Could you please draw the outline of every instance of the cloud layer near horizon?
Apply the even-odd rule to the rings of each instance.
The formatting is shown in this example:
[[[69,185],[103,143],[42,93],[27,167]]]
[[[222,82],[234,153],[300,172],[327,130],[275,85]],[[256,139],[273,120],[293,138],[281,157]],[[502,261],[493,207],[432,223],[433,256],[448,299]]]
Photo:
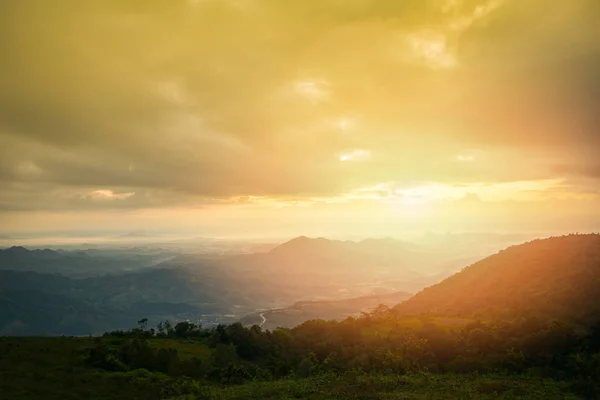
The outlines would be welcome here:
[[[378,185],[394,186],[393,199],[407,190],[438,185],[471,187],[481,199],[477,187],[514,182],[556,182],[555,186],[523,188],[510,201],[521,200],[528,190],[543,193],[534,200],[585,202],[592,217],[600,185],[600,74],[600,3],[594,0],[576,0],[554,3],[541,0],[435,1],[304,0],[299,2],[271,0],[74,1],[8,0],[0,4],[0,30],[3,40],[0,54],[0,208],[3,216],[20,211],[39,211],[168,208],[247,203],[257,199],[279,202],[337,201]],[[389,191],[376,198],[390,200]]]

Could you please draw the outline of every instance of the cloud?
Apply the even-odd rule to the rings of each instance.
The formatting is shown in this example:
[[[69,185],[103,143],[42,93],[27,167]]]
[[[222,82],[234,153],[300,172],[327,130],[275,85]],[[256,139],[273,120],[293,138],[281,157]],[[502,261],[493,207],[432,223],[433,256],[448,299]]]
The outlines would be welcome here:
[[[600,163],[578,163],[576,164],[566,164],[556,165],[554,168],[557,173],[573,176],[579,177],[578,176],[597,179],[600,179]]]
[[[456,160],[460,162],[467,163],[473,162],[475,159],[475,157],[471,155],[458,155],[457,157],[456,155]]]
[[[427,66],[434,69],[443,68],[453,68],[457,66],[458,62],[454,54],[449,50],[446,37],[443,34],[434,32],[419,32],[406,37],[416,61],[422,62]]]
[[[343,162],[356,162],[367,161],[371,159],[371,155],[370,151],[362,149],[355,150],[349,151],[343,153],[339,156],[339,160]]]
[[[111,190],[103,189],[95,190],[89,193],[89,197],[96,200],[121,200],[126,199],[136,194],[134,193],[136,192],[116,193]]]
[[[600,66],[598,7],[595,0],[576,0],[551,6],[546,1],[404,1],[330,0],[164,1],[128,2],[109,0],[8,1],[0,4],[0,33],[5,39],[0,61],[0,203],[7,209],[135,207],[161,207],[210,203],[242,196],[281,198],[330,198],[381,182],[436,182],[442,184],[551,179],[562,173],[553,167],[592,161],[599,146]],[[104,201],[62,194],[98,191],[111,191]],[[480,149],[486,162],[469,163],[467,149]],[[349,166],[346,161],[368,161]]]
[[[364,199],[377,199],[402,202],[426,202],[468,200],[473,201],[476,197],[479,201],[490,202],[523,201],[541,201],[553,198],[584,198],[591,193],[583,193],[572,187],[562,180],[558,179],[546,179],[546,180],[499,182],[480,182],[445,184],[433,183],[424,183],[409,185],[398,182],[386,182],[370,187],[358,188],[342,197],[349,199],[359,198]]]
[[[503,146],[519,146],[533,149],[540,148],[583,152],[586,157],[592,157],[588,145],[600,146],[600,137],[594,133],[600,126],[600,79],[596,72],[600,66],[600,27],[596,21],[600,7],[598,1],[582,0],[550,5],[542,0],[524,2],[506,1],[494,10],[483,23],[474,25],[462,34],[458,56],[467,67],[474,86],[467,84],[462,101],[478,106],[461,108],[458,115],[462,122],[463,130],[473,140],[487,140],[491,144]]]
[[[293,86],[296,93],[306,98],[313,103],[317,104],[318,103],[326,100],[329,96],[329,92],[327,88],[329,86],[326,81],[318,80],[306,80],[302,81],[294,82]]]

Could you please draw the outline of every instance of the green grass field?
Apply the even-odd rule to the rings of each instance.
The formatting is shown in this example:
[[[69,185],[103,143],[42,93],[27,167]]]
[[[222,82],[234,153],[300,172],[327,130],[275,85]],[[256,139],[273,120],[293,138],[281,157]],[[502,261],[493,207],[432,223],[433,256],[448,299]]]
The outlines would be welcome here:
[[[112,372],[96,370],[85,365],[85,356],[94,343],[93,338],[0,338],[0,391],[2,399],[13,400],[31,399],[58,400],[83,399],[98,400],[121,399],[136,400],[168,399],[187,400],[219,399],[228,400],[267,399],[277,400],[294,399],[326,400],[331,399],[542,399],[578,399],[557,382],[524,376],[510,377],[495,375],[448,375],[419,373],[404,375],[370,375],[349,373],[342,375],[322,375],[306,379],[292,378],[267,382],[252,382],[240,385],[225,386],[205,383],[188,379],[175,379],[162,374],[139,370],[124,372]],[[211,350],[202,344],[170,339],[152,339],[151,346],[159,348],[176,348],[183,357],[209,357]],[[116,346],[119,339],[111,339]]]

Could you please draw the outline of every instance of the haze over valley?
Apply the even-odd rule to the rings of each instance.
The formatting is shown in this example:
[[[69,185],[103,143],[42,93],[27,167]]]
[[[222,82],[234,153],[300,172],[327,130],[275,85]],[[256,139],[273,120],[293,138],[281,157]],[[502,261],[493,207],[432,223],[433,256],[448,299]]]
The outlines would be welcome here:
[[[342,318],[375,308],[380,300],[391,307],[409,295],[441,280],[500,247],[522,241],[522,235],[429,235],[424,236],[416,243],[388,238],[347,241],[318,238],[298,237],[280,244],[201,239],[153,243],[136,242],[135,246],[124,241],[92,245],[88,243],[71,244],[67,251],[59,247],[39,249],[14,246],[0,250],[0,289],[2,293],[2,317],[0,331],[4,334],[98,334],[110,330],[129,328],[133,321],[146,316],[153,324],[166,319],[176,321],[189,320],[209,326],[239,320],[248,321],[265,311],[293,306],[296,302],[309,302],[315,309],[310,314],[279,322],[271,316],[268,326],[279,324],[289,326],[314,318]],[[326,309],[329,301],[350,300],[350,305],[337,312]]]

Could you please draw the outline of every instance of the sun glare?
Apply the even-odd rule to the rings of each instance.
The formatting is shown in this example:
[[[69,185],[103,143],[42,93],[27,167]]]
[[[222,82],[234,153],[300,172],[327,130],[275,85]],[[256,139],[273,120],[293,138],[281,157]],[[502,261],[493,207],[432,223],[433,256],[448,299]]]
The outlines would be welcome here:
[[[370,159],[371,159],[371,154],[369,151],[361,149],[357,149],[349,152],[343,153],[339,156],[339,160],[342,161],[366,161]]]

